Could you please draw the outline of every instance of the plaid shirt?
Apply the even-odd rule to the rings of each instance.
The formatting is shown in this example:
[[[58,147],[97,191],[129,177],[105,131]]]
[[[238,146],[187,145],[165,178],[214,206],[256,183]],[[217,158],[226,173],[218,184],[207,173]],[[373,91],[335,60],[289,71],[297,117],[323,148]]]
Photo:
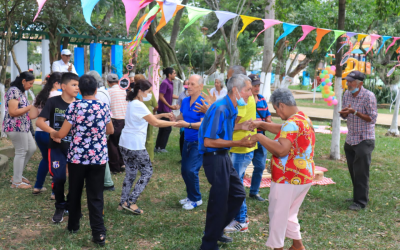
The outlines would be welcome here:
[[[349,114],[346,119],[347,119],[348,135],[347,133],[346,142],[350,145],[356,145],[365,140],[375,140],[375,125],[377,118],[377,101],[375,95],[370,91],[362,87],[359,93],[355,98],[348,90],[343,96],[343,108],[350,106],[356,111],[371,117],[371,122],[367,122],[358,117],[353,114]]]
[[[112,118],[115,119],[125,119],[125,118],[127,107],[128,102],[126,100],[126,91],[120,88],[118,84],[117,84],[112,87],[108,89],[108,91],[110,95],[111,101],[110,110],[111,108]]]

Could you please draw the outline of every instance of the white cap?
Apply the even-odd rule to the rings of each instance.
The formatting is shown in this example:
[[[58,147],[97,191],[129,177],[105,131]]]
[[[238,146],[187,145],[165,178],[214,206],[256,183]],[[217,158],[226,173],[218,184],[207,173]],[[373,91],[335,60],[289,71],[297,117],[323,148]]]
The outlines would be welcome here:
[[[61,55],[71,55],[72,54],[70,50],[68,49],[64,49],[61,51]]]

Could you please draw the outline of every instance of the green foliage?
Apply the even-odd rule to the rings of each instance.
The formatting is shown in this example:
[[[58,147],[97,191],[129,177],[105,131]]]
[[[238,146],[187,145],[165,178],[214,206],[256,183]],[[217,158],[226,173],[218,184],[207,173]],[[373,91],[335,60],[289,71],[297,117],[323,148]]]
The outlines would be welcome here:
[[[238,39],[238,45],[240,56],[240,61],[241,65],[247,69],[249,67],[251,60],[262,52],[262,51],[263,50],[258,48],[256,43],[253,43],[252,39],[250,37],[250,33],[251,32],[245,31],[240,35]]]
[[[37,54],[36,47],[40,45],[40,43],[38,42],[28,42],[28,64],[32,64],[36,65],[40,64],[42,60],[41,55],[42,54],[38,53]]]
[[[378,105],[379,104],[388,104],[392,103],[392,98],[394,99],[396,95],[396,93],[392,93],[390,86],[385,86],[387,85],[380,86],[376,85],[376,81],[374,79],[370,79],[370,81],[368,84],[364,83],[364,87],[374,93],[376,97]]]

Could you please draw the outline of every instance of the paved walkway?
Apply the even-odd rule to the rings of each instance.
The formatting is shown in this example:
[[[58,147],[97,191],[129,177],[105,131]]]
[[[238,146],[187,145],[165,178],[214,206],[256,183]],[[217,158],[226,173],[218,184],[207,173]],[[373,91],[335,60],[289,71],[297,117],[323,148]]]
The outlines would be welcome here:
[[[299,106],[298,108],[302,111],[308,116],[312,119],[321,120],[332,120],[333,118],[333,110],[331,109],[316,108],[306,107]],[[390,126],[392,121],[393,115],[391,114],[378,114],[377,120],[376,124],[386,126]],[[276,113],[274,109],[270,103],[269,105],[269,109],[272,115],[276,117]],[[399,119],[400,121],[400,117],[399,115]]]

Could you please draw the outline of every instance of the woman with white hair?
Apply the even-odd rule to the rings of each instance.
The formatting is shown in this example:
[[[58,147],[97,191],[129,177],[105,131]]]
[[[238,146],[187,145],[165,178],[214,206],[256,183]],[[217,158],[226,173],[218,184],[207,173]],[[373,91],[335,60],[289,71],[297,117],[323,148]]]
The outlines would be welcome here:
[[[210,94],[213,95],[215,95],[216,99],[218,100],[226,96],[227,94],[227,90],[228,89],[224,88],[222,81],[220,79],[216,78],[215,81],[215,87],[210,90]]]
[[[288,250],[305,250],[301,238],[300,227],[297,216],[301,205],[306,195],[312,184],[314,173],[314,163],[313,159],[315,144],[315,135],[311,121],[305,114],[298,109],[294,98],[290,90],[278,88],[274,91],[270,98],[270,100],[277,114],[284,121],[283,125],[259,121],[255,122],[260,129],[276,134],[275,140],[272,140],[259,133],[253,136],[273,155],[271,162],[272,179],[269,197],[269,236],[265,245],[273,249],[278,250],[283,249],[285,237],[293,239],[293,244]]]

